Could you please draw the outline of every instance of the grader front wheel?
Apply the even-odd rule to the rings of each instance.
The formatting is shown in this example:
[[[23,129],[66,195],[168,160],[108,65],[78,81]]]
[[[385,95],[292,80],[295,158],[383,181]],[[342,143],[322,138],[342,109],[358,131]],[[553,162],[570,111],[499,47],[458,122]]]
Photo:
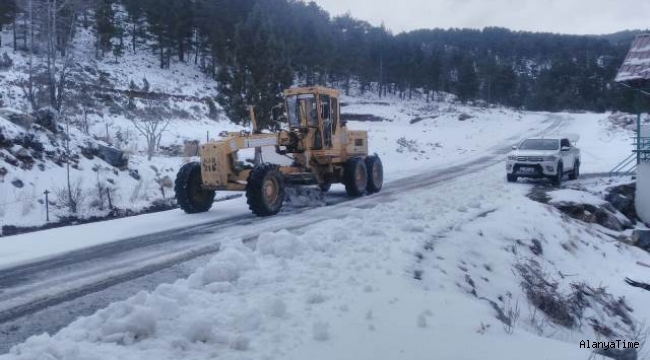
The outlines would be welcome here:
[[[250,173],[247,181],[246,192],[247,202],[251,211],[258,216],[269,216],[277,214],[281,209],[285,196],[284,184],[282,175],[276,165],[264,163],[256,166]]]
[[[211,207],[213,203],[215,195],[215,191],[205,190],[202,187],[201,168],[199,162],[191,162],[182,166],[177,175],[175,183],[175,197],[180,208],[188,214],[204,212],[208,211]]]

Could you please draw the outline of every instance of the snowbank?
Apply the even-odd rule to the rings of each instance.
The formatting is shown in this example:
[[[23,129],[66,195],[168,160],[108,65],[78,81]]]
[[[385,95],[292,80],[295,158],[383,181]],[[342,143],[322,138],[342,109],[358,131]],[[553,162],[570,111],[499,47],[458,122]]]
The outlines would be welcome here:
[[[71,359],[201,359],[215,357],[230,359],[415,359],[484,360],[487,353],[494,359],[589,359],[590,351],[578,348],[581,339],[596,339],[592,322],[594,318],[627,340],[632,336],[628,325],[615,315],[610,317],[595,301],[584,308],[580,324],[570,329],[561,326],[531,305],[514,268],[535,260],[562,294],[571,292],[573,282],[604,287],[634,310],[633,321],[650,316],[646,306],[647,294],[623,284],[624,276],[644,275],[635,261],[650,262],[650,254],[615,242],[596,228],[564,218],[557,210],[524,197],[530,186],[505,183],[500,165],[447,183],[412,192],[367,208],[347,208],[344,218],[327,220],[299,229],[262,234],[249,247],[236,238],[214,238],[222,243],[222,251],[187,279],[159,286],[154,292],[140,294],[73,323],[56,334],[36,336],[15,347],[1,360],[57,358]],[[497,309],[508,315],[516,307],[519,314],[510,328],[497,319]]]
[[[586,192],[570,189],[563,189],[550,192],[548,194],[551,198],[549,202],[553,204],[571,203],[578,204],[587,204],[595,206],[605,205],[606,201],[596,196]]]

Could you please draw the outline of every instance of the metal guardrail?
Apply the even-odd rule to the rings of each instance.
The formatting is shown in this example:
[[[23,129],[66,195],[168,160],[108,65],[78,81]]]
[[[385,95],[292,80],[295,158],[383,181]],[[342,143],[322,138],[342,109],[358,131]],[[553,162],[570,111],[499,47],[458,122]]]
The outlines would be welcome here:
[[[637,163],[646,162],[650,162],[650,137],[636,137],[633,145],[636,150],[633,151],[637,154]]]
[[[634,140],[632,144],[634,148],[640,151],[650,151],[650,137],[642,137],[638,138],[636,137],[632,140]]]
[[[626,158],[614,167],[609,173],[610,177],[617,175],[622,176],[632,175],[636,170],[641,162],[650,162],[650,137],[637,137],[639,136],[633,138],[633,143],[631,144],[633,147],[632,153]]]
[[[609,177],[612,177],[616,175],[623,176],[630,175],[635,172],[638,165],[637,160],[637,154],[634,150],[630,155],[614,167],[609,173]]]

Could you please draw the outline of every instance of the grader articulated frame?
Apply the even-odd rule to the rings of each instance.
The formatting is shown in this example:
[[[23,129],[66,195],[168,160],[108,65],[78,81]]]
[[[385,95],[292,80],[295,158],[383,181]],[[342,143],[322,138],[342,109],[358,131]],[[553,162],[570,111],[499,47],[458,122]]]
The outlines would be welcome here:
[[[285,186],[316,185],[323,191],[328,191],[332,183],[343,183],[349,196],[359,196],[380,191],[383,184],[383,165],[377,155],[368,155],[368,140],[366,131],[350,131],[341,120],[340,113],[339,91],[322,87],[307,87],[286,89],[283,94],[284,102],[278,108],[282,110],[283,129],[276,133],[259,133],[253,108],[250,109],[253,132],[221,133],[221,139],[203,144],[199,148],[200,162],[189,162],[179,170],[175,184],[175,192],[178,205],[187,213],[206,212],[212,205],[216,191],[245,191],[248,204],[252,212],[259,216],[269,216],[279,213],[285,198]],[[289,167],[259,161],[262,147],[274,146],[276,153],[289,156],[293,161]],[[253,165],[238,160],[238,150],[256,148],[256,157]]]

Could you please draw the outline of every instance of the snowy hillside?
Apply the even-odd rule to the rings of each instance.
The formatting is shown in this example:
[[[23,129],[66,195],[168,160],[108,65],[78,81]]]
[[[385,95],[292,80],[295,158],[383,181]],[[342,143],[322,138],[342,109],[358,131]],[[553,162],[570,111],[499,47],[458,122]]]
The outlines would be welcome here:
[[[586,143],[604,141],[616,146],[617,151],[606,151],[602,148],[585,151],[584,171],[607,171],[625,156],[631,132],[610,125],[607,115],[589,114],[585,115],[518,112],[508,109],[464,106],[449,99],[428,103],[420,99],[409,101],[392,98],[378,99],[375,95],[344,96],[343,113],[353,119],[361,115],[370,115],[381,121],[349,121],[348,128],[369,130],[371,152],[378,152],[385,164],[387,182],[431,169],[445,167],[471,160],[495,146],[502,146],[505,141],[514,144],[527,135],[533,135],[540,124],[552,125],[554,121],[564,120],[572,131],[580,130]],[[79,211],[83,216],[102,216],[108,212],[108,199],[99,196],[100,189],[111,192],[111,204],[117,208],[135,211],[152,206],[165,206],[173,195],[172,183],[178,168],[188,159],[179,151],[159,154],[148,160],[145,151],[146,145],[130,121],[122,115],[93,115],[88,135],[73,125],[69,130],[74,143],[71,147],[78,164],[71,169],[71,181],[84,195]],[[45,209],[42,192],[59,193],[66,185],[65,166],[45,158],[43,164],[29,167],[9,163],[2,166],[6,171],[0,183],[0,191],[2,195],[3,225],[31,226],[45,224]],[[166,132],[162,133],[161,148],[182,148],[184,140],[201,139],[204,133],[214,134],[224,130],[241,129],[225,120],[215,121],[205,118],[198,119],[172,119]],[[107,128],[118,139],[113,142],[113,147],[124,150],[129,157],[128,168],[117,169],[96,158],[98,147],[106,145],[105,137],[99,136]],[[33,133],[42,138],[41,142],[62,152],[63,138],[61,133],[56,138],[43,129],[24,129],[4,119],[0,127],[11,138],[22,138]],[[51,219],[69,215],[69,210],[57,208],[55,193],[51,199]],[[11,158],[21,151],[21,145],[12,145],[13,149],[2,150]],[[92,149],[91,154],[83,154],[83,148]],[[16,181],[21,181],[23,186],[16,186]],[[245,152],[241,156],[251,156]]]
[[[50,217],[51,221],[72,216],[83,219],[92,216],[107,216],[109,207],[106,191],[111,191],[111,202],[119,214],[157,208],[169,208],[168,201],[173,195],[172,183],[178,169],[184,162],[183,149],[185,141],[204,141],[207,136],[214,138],[219,131],[241,129],[222,116],[220,110],[213,100],[215,83],[211,78],[200,72],[194,64],[174,63],[170,69],[160,70],[150,52],[139,54],[127,53],[117,61],[108,57],[96,61],[93,51],[93,37],[88,30],[84,30],[75,38],[73,76],[71,83],[69,99],[58,125],[49,131],[41,127],[32,127],[28,124],[13,124],[5,117],[0,117],[0,134],[10,140],[0,148],[0,235],[2,226],[32,226],[46,224],[44,191],[50,191]],[[11,33],[3,33],[1,53],[7,53],[14,63],[10,69],[0,70],[0,96],[3,106],[21,111],[28,111],[29,104],[24,95],[22,85],[27,78],[29,57],[20,52],[12,52],[10,39]],[[131,120],[140,121],[129,110],[129,105],[160,118],[164,122],[170,122],[157,145],[160,149],[153,159],[148,160],[146,154],[147,142]],[[76,213],[58,207],[56,194],[66,187],[67,179],[63,158],[66,128],[64,120],[70,121],[69,132],[72,139],[70,150],[75,163],[71,170],[71,183],[83,198]],[[123,152],[128,159],[128,166],[116,168],[98,158],[98,148],[108,146]],[[39,139],[38,149],[20,145],[26,137]],[[48,151],[58,153],[58,160],[48,156],[41,159],[41,145]],[[27,161],[30,165],[15,160],[17,154],[28,155]]]
[[[343,113],[352,117],[361,114],[369,114],[384,120],[371,122],[349,121],[348,126],[353,129],[369,130],[371,152],[377,152],[385,162],[387,182],[431,169],[450,166],[474,159],[489,149],[507,142],[514,144],[527,134],[532,136],[539,124],[549,124],[564,119],[571,131],[582,130],[584,143],[607,141],[618,151],[612,151],[597,147],[584,152],[584,172],[602,172],[610,169],[626,155],[631,133],[609,124],[607,115],[583,115],[516,112],[508,109],[471,107],[449,102],[427,103],[421,100],[405,101],[394,99],[379,99],[367,96],[344,97]],[[107,214],[108,199],[99,196],[100,189],[111,192],[111,204],[121,209],[139,210],[173,197],[172,183],[178,169],[188,159],[180,154],[156,155],[149,161],[145,153],[128,151],[129,161],[127,168],[117,169],[97,158],[97,148],[106,143],[85,134],[73,126],[70,131],[74,143],[72,148],[79,165],[71,169],[72,184],[85,194],[79,212],[87,216]],[[42,191],[60,192],[66,185],[65,166],[45,158],[41,165],[6,164],[2,166],[6,171],[0,184],[3,210],[3,225],[37,225],[45,223],[45,209]],[[206,131],[215,132],[239,128],[224,120],[217,122],[205,120],[175,120],[163,135],[161,143],[163,147],[182,146],[183,140],[200,138],[200,133]],[[27,134],[37,134],[42,142],[64,154],[62,133],[55,138],[44,129],[25,129],[1,119],[0,129],[12,138],[22,138]],[[103,124],[121,124],[118,133],[136,133],[128,120],[118,117]],[[52,194],[51,219],[69,214],[65,209],[57,209],[56,194]],[[2,150],[14,159],[21,148],[16,140],[13,149]],[[135,144],[141,144],[143,140],[134,137]],[[95,149],[84,154],[82,149]],[[23,183],[21,187],[16,186],[17,180]],[[193,126],[184,126],[187,121]],[[96,126],[101,127],[99,120]]]
[[[173,206],[173,180],[178,169],[188,158],[182,155],[186,141],[203,141],[216,138],[220,131],[242,129],[229,121],[216,103],[216,82],[193,63],[172,62],[169,69],[160,69],[155,55],[143,48],[134,53],[130,48],[118,59],[108,54],[98,61],[92,30],[80,27],[74,39],[67,97],[56,134],[24,124],[15,124],[0,118],[0,129],[9,140],[0,151],[0,234],[18,231],[14,227],[43,226],[46,222],[45,190],[50,192],[50,221],[71,223],[91,217],[117,217],[135,213],[167,209]],[[350,119],[349,128],[369,130],[370,150],[379,154],[386,166],[387,182],[426,170],[464,162],[507,140],[514,144],[540,122],[551,124],[559,118],[572,119],[576,131],[593,122],[598,126],[587,126],[587,141],[608,139],[622,145],[630,134],[625,129],[609,128],[607,115],[552,114],[519,112],[503,108],[463,106],[448,94],[437,94],[435,102],[428,102],[416,91],[412,100],[402,100],[394,96],[379,98],[373,93],[361,94],[353,87],[352,96],[344,96],[342,111]],[[28,79],[30,57],[12,49],[12,32],[4,31],[0,54],[6,53],[13,65],[0,71],[0,95],[4,107],[28,112],[29,104],[25,96],[25,83]],[[66,130],[73,139],[70,156],[76,162],[70,171],[70,184],[78,194],[80,204],[75,211],[63,208],[57,198],[68,183],[67,172],[60,155],[68,152],[63,148]],[[607,171],[620,160],[620,152],[612,151],[596,155],[585,153],[585,171]],[[136,126],[137,122],[154,119],[163,130],[155,144],[155,153],[149,161],[147,142]],[[128,157],[128,165],[115,167],[98,158],[98,150],[106,146],[118,150]],[[40,150],[31,148],[23,139],[34,136],[48,151],[58,153],[59,160],[46,156],[41,160]],[[44,66],[42,57],[33,57],[37,69]],[[25,154],[30,165],[19,159]],[[109,210],[108,192],[114,211]],[[369,119],[375,121],[355,121],[355,119]]]

